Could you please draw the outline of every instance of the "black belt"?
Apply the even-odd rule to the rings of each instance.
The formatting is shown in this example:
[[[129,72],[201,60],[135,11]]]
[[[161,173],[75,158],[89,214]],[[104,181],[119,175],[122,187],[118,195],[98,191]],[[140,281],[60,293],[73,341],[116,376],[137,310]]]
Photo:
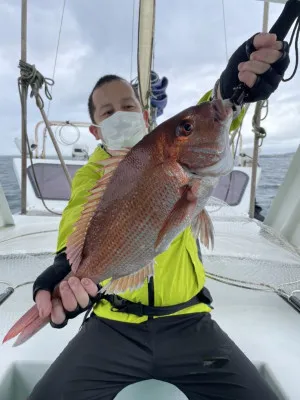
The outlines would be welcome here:
[[[162,316],[172,314],[185,308],[201,303],[207,304],[213,309],[211,305],[213,300],[208,289],[204,287],[198,294],[189,300],[185,302],[170,306],[157,307],[153,306],[144,305],[141,303],[135,303],[128,300],[124,299],[117,295],[107,295],[105,294],[101,296],[101,299],[104,299],[111,303],[112,307],[111,310],[116,312],[120,312],[137,315],[138,317],[145,316]]]

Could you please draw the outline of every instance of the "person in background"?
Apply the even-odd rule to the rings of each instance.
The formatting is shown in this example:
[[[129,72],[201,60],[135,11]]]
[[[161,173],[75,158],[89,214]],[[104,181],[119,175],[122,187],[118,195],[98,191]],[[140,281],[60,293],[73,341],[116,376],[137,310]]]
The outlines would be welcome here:
[[[126,386],[142,380],[153,378],[175,384],[190,399],[275,400],[276,396],[261,377],[252,363],[211,317],[212,299],[205,285],[205,276],[203,264],[199,258],[199,249],[189,229],[185,230],[174,240],[169,249],[156,258],[157,266],[154,276],[139,289],[120,296],[99,297],[97,285],[88,279],[71,278],[60,284],[61,300],[51,300],[51,293],[56,284],[71,271],[65,253],[66,243],[75,222],[79,218],[87,193],[101,176],[97,162],[110,157],[110,150],[135,145],[147,132],[148,114],[142,107],[131,83],[115,75],[107,75],[98,80],[89,97],[88,106],[91,122],[90,131],[97,140],[102,139],[104,144],[98,146],[85,166],[78,170],[73,180],[71,196],[60,223],[56,255],[53,265],[46,269],[36,280],[33,287],[33,296],[42,318],[51,314],[51,325],[55,328],[63,328],[70,319],[93,307],[90,317],[85,319],[79,332],[69,343],[34,388],[28,400],[84,400],[91,399],[112,400]],[[276,40],[276,35],[258,34],[251,37],[234,52],[214,89],[206,93],[198,102],[209,101],[214,97],[229,98],[241,80],[250,88],[248,102],[266,99],[276,90],[289,64],[289,56],[286,45]],[[232,122],[231,130],[237,129],[245,114],[243,108],[240,113]],[[247,49],[252,49],[249,60]]]

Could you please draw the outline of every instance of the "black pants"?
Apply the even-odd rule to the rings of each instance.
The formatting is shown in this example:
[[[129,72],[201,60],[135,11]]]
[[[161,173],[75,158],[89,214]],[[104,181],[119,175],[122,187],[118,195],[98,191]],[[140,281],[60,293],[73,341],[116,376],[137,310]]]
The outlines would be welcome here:
[[[211,317],[209,313],[153,319],[141,324],[123,323],[91,316],[37,384],[28,400],[112,400],[127,385],[144,380],[153,378],[174,384],[191,400],[277,400],[276,396],[263,380],[253,365]]]

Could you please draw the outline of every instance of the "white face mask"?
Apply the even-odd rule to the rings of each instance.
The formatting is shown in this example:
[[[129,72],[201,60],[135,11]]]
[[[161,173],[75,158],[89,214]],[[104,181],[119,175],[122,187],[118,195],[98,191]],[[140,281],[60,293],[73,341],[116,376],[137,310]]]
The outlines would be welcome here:
[[[132,147],[136,144],[147,134],[147,130],[144,119],[142,113],[136,112],[130,112],[118,111],[111,116],[107,118],[98,125],[92,124],[95,126],[100,128],[104,142],[108,149],[115,150],[119,150],[124,147]]]

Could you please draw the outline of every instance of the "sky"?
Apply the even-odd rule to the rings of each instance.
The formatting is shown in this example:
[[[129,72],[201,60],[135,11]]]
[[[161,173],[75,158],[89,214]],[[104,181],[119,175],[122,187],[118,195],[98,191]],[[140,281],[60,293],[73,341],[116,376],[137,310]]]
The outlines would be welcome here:
[[[206,91],[211,89],[227,64],[227,59],[241,43],[262,29],[263,1],[252,0],[239,0],[224,0],[227,49],[225,38],[222,0],[156,0],[156,22],[154,60],[154,69],[159,75],[168,77],[168,103],[163,116],[158,119],[159,123],[197,102]],[[49,114],[49,120],[89,121],[87,109],[87,99],[94,84],[104,74],[111,73],[120,75],[127,79],[137,76],[136,64],[138,0],[67,0],[65,10],[55,72],[55,82]],[[17,84],[19,72],[21,25],[21,0],[0,0],[0,122],[2,142],[0,149],[1,155],[18,154],[14,139],[20,138],[21,126],[20,102]],[[292,81],[280,84],[279,89],[270,97],[268,118],[261,124],[268,132],[262,148],[262,153],[280,153],[296,151],[300,141],[300,96],[299,92],[300,70]],[[63,4],[63,0],[28,0],[28,26],[27,61],[35,66],[46,77],[52,78]],[[28,98],[28,135],[33,140],[35,126],[42,118],[32,98]],[[251,122],[254,110],[251,105],[243,126],[243,143],[246,148],[254,143]],[[278,16],[283,4],[270,4],[270,27]],[[287,73],[288,77],[295,66],[295,48],[291,52],[291,65]],[[67,140],[76,137],[76,131],[63,131]],[[47,155],[53,154],[53,147],[47,137]],[[72,147],[60,145],[64,154],[70,153]],[[90,145],[95,145],[93,137],[86,132],[83,137],[88,136]],[[42,92],[46,110],[49,103]],[[132,42],[132,28],[135,35]]]

